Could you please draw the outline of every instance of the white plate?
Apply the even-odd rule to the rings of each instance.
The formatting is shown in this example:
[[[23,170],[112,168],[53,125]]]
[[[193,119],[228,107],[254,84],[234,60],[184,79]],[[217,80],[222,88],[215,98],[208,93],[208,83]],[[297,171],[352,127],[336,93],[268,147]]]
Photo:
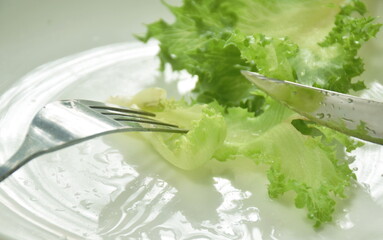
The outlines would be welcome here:
[[[191,172],[178,170],[159,157],[147,144],[131,137],[127,134],[117,134],[93,140],[35,159],[8,179],[0,184],[0,239],[166,239],[367,239],[382,239],[383,233],[383,151],[380,146],[369,144],[357,152],[357,158],[352,167],[359,168],[356,172],[360,183],[351,190],[349,199],[338,204],[333,223],[327,224],[320,230],[314,230],[304,210],[298,210],[289,203],[271,200],[267,195],[267,181],[262,170],[249,161],[241,160],[224,163],[212,161],[202,168]],[[178,97],[189,90],[195,81],[186,74],[159,73],[159,61],[155,56],[158,50],[157,44],[144,45],[133,43],[125,43],[96,49],[65,58],[43,66],[28,75],[6,92],[0,99],[0,158],[2,162],[12,154],[21,142],[27,126],[36,111],[46,103],[56,99],[71,98],[84,98],[104,101],[112,95],[128,96],[146,87],[155,86],[166,88],[171,96]]]

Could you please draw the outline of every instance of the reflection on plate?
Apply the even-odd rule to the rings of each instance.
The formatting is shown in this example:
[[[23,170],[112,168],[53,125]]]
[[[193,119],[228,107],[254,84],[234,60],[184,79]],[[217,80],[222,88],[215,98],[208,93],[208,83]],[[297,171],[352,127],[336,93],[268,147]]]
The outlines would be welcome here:
[[[0,185],[0,239],[205,239],[371,239],[382,239],[383,205],[383,151],[381,146],[369,144],[357,151],[354,165],[359,181],[350,193],[351,197],[338,205],[333,223],[327,224],[321,230],[314,230],[311,223],[306,219],[305,212],[294,207],[288,202],[271,200],[267,195],[267,182],[263,170],[245,159],[224,163],[212,161],[202,168],[195,171],[187,172],[176,169],[162,159],[146,144],[126,134],[117,134],[96,139],[38,158],[30,163]],[[112,95],[129,96],[146,87],[157,86],[167,89],[171,96],[178,97],[188,91],[196,80],[184,73],[174,74],[169,71],[161,74],[158,70],[159,62],[155,56],[158,50],[157,44],[148,45],[134,44],[120,44],[100,48],[63,59],[43,66],[28,75],[5,93],[0,99],[0,158],[2,162],[13,153],[21,142],[27,126],[36,111],[49,101],[67,98],[84,98],[104,101]],[[379,84],[373,88],[380,88]]]

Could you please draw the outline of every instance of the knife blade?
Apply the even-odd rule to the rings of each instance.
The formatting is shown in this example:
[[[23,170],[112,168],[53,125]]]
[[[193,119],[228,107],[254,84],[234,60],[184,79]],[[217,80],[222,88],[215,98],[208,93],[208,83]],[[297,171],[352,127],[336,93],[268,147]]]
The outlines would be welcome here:
[[[292,82],[269,78],[258,73],[247,71],[240,71],[247,79],[276,100],[280,102],[296,112],[317,123],[354,137],[371,142],[379,144],[383,144],[383,103],[377,101],[371,100],[327,90],[304,85]]]

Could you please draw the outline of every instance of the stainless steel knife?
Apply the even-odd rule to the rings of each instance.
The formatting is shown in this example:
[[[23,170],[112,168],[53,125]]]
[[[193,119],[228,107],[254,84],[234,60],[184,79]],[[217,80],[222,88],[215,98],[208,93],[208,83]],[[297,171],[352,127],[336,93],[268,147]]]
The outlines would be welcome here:
[[[371,100],[331,91],[308,86],[292,82],[270,78],[254,72],[242,71],[243,75],[260,89],[278,101],[282,103],[296,112],[317,123],[354,137],[371,142],[379,144],[383,144],[383,103],[377,101]]]

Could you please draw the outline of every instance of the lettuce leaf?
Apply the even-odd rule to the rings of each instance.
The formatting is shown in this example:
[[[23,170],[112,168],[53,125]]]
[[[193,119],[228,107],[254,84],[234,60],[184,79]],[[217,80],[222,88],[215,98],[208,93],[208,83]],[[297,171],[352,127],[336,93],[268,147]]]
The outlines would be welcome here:
[[[366,16],[366,6],[359,0],[236,0],[184,0],[182,6],[178,7],[167,5],[175,17],[175,22],[169,23],[162,20],[148,25],[147,35],[138,38],[145,42],[153,38],[160,41],[160,50],[159,55],[162,70],[169,63],[174,71],[186,70],[192,75],[198,76],[198,81],[192,95],[196,102],[188,105],[184,102],[160,101],[162,108],[159,112],[163,120],[183,124],[189,122],[183,116],[191,115],[191,125],[184,125],[191,130],[192,136],[172,136],[168,137],[153,135],[148,141],[158,137],[160,144],[153,143],[158,152],[167,160],[180,168],[189,169],[200,166],[210,159],[214,158],[220,161],[227,161],[245,157],[252,159],[255,163],[269,166],[267,176],[270,182],[269,191],[270,198],[278,198],[287,192],[295,192],[295,205],[299,208],[306,208],[310,219],[314,220],[314,226],[318,227],[323,223],[331,221],[337,199],[345,197],[346,189],[356,177],[348,165],[349,161],[347,153],[357,148],[360,144],[341,134],[309,122],[268,97],[253,86],[240,74],[241,70],[255,71],[267,76],[346,93],[352,90],[357,91],[365,88],[364,82],[353,80],[364,71],[363,61],[358,55],[358,51],[364,43],[376,35],[381,25],[376,23],[374,18]],[[210,148],[198,149],[199,139]],[[213,130],[212,136],[204,134],[203,129]]]
[[[221,146],[225,139],[226,135],[226,124],[223,117],[218,109],[222,108],[215,104],[196,104],[192,105],[183,100],[176,101],[171,99],[166,99],[166,93],[163,89],[157,88],[149,88],[138,93],[129,100],[116,98],[110,99],[110,102],[129,107],[136,107],[146,111],[150,111],[156,113],[156,119],[161,121],[179,126],[181,128],[190,130],[186,134],[170,133],[142,133],[141,136],[152,145],[157,152],[165,159],[175,166],[185,170],[191,170],[201,166],[212,158],[215,151]]]
[[[268,189],[270,198],[277,198],[290,191],[295,193],[295,205],[299,208],[307,208],[309,218],[315,220],[315,226],[319,227],[322,223],[331,221],[336,199],[345,197],[345,189],[350,186],[355,176],[348,166],[349,161],[344,152],[344,147],[350,152],[357,147],[358,143],[339,133],[304,122],[299,124],[291,122],[298,121],[303,121],[300,116],[271,99],[266,103],[269,109],[259,116],[255,116],[244,109],[239,107],[232,107],[225,110],[215,102],[208,104],[190,104],[183,100],[177,100],[167,99],[164,90],[156,88],[150,88],[142,91],[129,100],[123,100],[116,98],[109,100],[113,103],[130,107],[137,107],[143,110],[149,110],[156,113],[156,118],[162,121],[175,124],[190,131],[186,134],[156,133],[139,133],[143,138],[150,143],[161,156],[176,167],[186,170],[196,169],[212,159],[220,161],[234,161],[239,158],[249,158],[257,164],[269,166],[266,174],[270,182]]]
[[[199,102],[217,101],[224,106],[237,106],[246,107],[253,112],[258,111],[251,106],[262,106],[262,99],[248,94],[254,87],[239,74],[241,69],[256,71],[270,77],[288,80],[345,93],[351,90],[361,90],[366,86],[361,82],[352,82],[352,78],[360,75],[364,69],[363,61],[356,54],[364,42],[375,36],[381,26],[371,17],[364,17],[366,9],[363,3],[358,0],[349,1],[339,0],[293,0],[289,1],[265,0],[184,0],[184,5],[180,7],[168,6],[176,18],[175,22],[170,24],[161,20],[149,25],[147,34],[139,39],[145,42],[152,38],[160,40],[160,58],[163,66],[168,62],[175,71],[186,70],[193,75],[197,75],[199,80],[194,91]]]
[[[268,188],[269,196],[276,199],[288,192],[294,192],[295,206],[299,208],[306,208],[308,212],[308,217],[314,221],[314,226],[318,227],[323,223],[331,221],[337,199],[346,198],[345,190],[354,182],[355,175],[347,165],[351,162],[345,154],[344,147],[350,152],[358,146],[357,142],[351,140],[345,135],[316,126],[305,126],[312,131],[302,133],[302,129],[293,124],[294,121],[303,121],[301,116],[293,113],[278,103],[272,101],[267,111],[260,116],[254,117],[242,108],[230,108],[225,116],[226,123],[228,127],[226,140],[220,149],[214,155],[217,160],[223,161],[234,160],[238,158],[249,158],[257,164],[263,164],[269,167],[267,171],[267,176],[270,183]]]

